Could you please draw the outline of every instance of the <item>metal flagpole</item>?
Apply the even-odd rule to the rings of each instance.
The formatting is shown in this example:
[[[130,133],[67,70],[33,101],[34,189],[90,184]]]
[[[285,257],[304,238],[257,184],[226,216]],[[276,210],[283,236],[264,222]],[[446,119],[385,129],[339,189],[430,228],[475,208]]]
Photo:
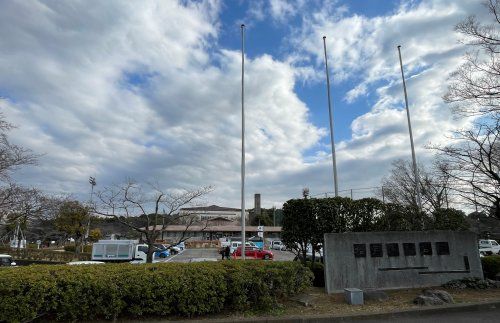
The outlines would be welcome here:
[[[243,23],[241,26],[241,53],[242,57],[241,80],[241,97],[242,119],[242,148],[241,171],[241,224],[242,222],[241,231],[241,259],[245,260],[245,199],[245,141],[244,137],[245,133],[245,128],[244,105],[244,53],[245,49],[244,44],[244,34],[245,26]]]
[[[335,197],[339,196],[338,195],[338,186],[337,175],[336,160],[336,156],[334,140],[333,118],[331,102],[329,75],[327,58],[326,45],[326,36],[323,36],[324,47],[325,65],[327,84],[328,103],[329,113],[330,134],[331,142],[332,159],[333,167],[333,175],[334,185]]]
[[[412,131],[408,102],[406,86],[403,68],[401,53],[401,45],[398,45],[397,48],[398,49],[400,65],[403,84],[405,102],[407,115],[408,126],[410,139],[412,156],[415,185],[417,204],[420,210],[422,210],[422,206],[421,199],[419,183],[419,177],[414,146]]]

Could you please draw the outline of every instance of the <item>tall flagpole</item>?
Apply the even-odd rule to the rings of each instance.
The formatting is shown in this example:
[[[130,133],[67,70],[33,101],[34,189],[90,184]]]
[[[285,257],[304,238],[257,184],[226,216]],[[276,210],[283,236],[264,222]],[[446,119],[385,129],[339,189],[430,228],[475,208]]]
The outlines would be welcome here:
[[[327,56],[326,45],[326,36],[323,36],[324,49],[325,63],[326,76],[327,84],[328,104],[329,112],[330,136],[331,142],[332,160],[333,168],[333,176],[335,196],[336,198],[338,195],[338,184],[337,177],[336,156],[334,138],[333,117],[331,103],[330,87],[329,76]]]
[[[244,54],[245,50],[244,43],[244,36],[245,26],[243,23],[241,26],[241,53],[242,57],[241,78],[241,97],[242,119],[242,147],[241,170],[241,224],[242,222],[241,233],[242,238],[241,241],[241,256],[244,261],[245,259],[245,202],[245,141],[244,137],[245,133],[245,128],[244,105]]]
[[[412,131],[408,102],[406,86],[401,54],[401,45],[397,46],[399,57],[400,65],[403,84],[404,95],[407,115],[408,126],[411,146],[412,157],[414,177],[415,181],[416,201],[419,209],[422,210],[422,206],[421,199],[419,183],[419,175],[417,166],[416,157],[414,146]]]

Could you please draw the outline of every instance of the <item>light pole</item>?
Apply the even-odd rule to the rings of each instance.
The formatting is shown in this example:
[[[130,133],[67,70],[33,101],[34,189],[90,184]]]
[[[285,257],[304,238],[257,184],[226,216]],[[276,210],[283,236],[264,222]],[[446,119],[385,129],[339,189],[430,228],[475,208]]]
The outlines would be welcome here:
[[[95,177],[91,177],[93,176],[89,177],[89,183],[91,184],[91,188],[90,203],[93,208],[93,194],[94,186],[96,186],[96,181]],[[87,229],[85,237],[87,239],[89,238],[90,226],[91,218],[89,213],[88,223],[87,224]]]
[[[244,105],[244,54],[245,50],[244,37],[245,25],[241,23],[241,60],[242,64],[241,69],[241,99],[242,121],[242,145],[241,168],[241,224],[242,222],[241,229],[242,242],[241,247],[241,256],[244,261],[245,259],[245,141],[244,137],[245,133],[245,128]]]
[[[419,183],[419,177],[414,146],[412,131],[408,102],[406,86],[403,68],[401,53],[401,45],[398,45],[397,48],[398,49],[400,65],[403,85],[404,94],[408,125],[410,139],[412,156],[413,168],[415,183],[416,198],[418,207],[421,212],[422,206],[421,199]]]
[[[336,160],[336,156],[334,140],[333,117],[331,102],[329,75],[327,56],[326,45],[326,36],[323,36],[324,50],[325,62],[325,66],[327,85],[328,104],[329,114],[330,133],[331,145],[332,157],[333,171],[334,189],[336,198],[338,195],[338,186],[337,175]]]

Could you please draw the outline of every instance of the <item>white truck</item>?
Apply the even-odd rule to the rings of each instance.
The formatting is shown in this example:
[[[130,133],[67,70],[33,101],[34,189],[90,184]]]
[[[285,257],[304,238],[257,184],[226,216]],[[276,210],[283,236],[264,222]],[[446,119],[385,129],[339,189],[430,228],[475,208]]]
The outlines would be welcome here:
[[[486,239],[482,239],[484,240],[479,240],[478,245],[479,243],[479,251],[481,255],[500,254],[500,246],[496,240]]]
[[[146,262],[148,246],[145,244],[141,244],[136,240],[99,240],[98,242],[93,244],[92,253],[92,261],[119,262]]]

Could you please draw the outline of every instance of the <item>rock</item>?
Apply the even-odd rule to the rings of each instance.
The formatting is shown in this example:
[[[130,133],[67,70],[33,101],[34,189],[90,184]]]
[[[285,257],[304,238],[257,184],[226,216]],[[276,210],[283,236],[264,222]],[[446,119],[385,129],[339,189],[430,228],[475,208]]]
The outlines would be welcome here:
[[[443,305],[444,303],[441,299],[437,297],[433,297],[429,296],[419,295],[413,301],[413,303],[419,305],[423,306],[436,305]]]
[[[364,301],[365,300],[376,301],[380,302],[387,301],[389,298],[387,294],[385,292],[377,290],[367,290],[363,292]]]
[[[289,298],[292,300],[306,307],[310,306],[314,306],[313,304],[314,298],[313,296],[306,294],[299,294]]]
[[[423,296],[432,297],[434,297],[438,298],[445,303],[454,303],[453,297],[447,292],[442,290],[437,290],[427,289],[423,291]]]
[[[500,286],[500,281],[493,280],[489,279],[486,279],[488,286],[488,288],[499,288]]]

